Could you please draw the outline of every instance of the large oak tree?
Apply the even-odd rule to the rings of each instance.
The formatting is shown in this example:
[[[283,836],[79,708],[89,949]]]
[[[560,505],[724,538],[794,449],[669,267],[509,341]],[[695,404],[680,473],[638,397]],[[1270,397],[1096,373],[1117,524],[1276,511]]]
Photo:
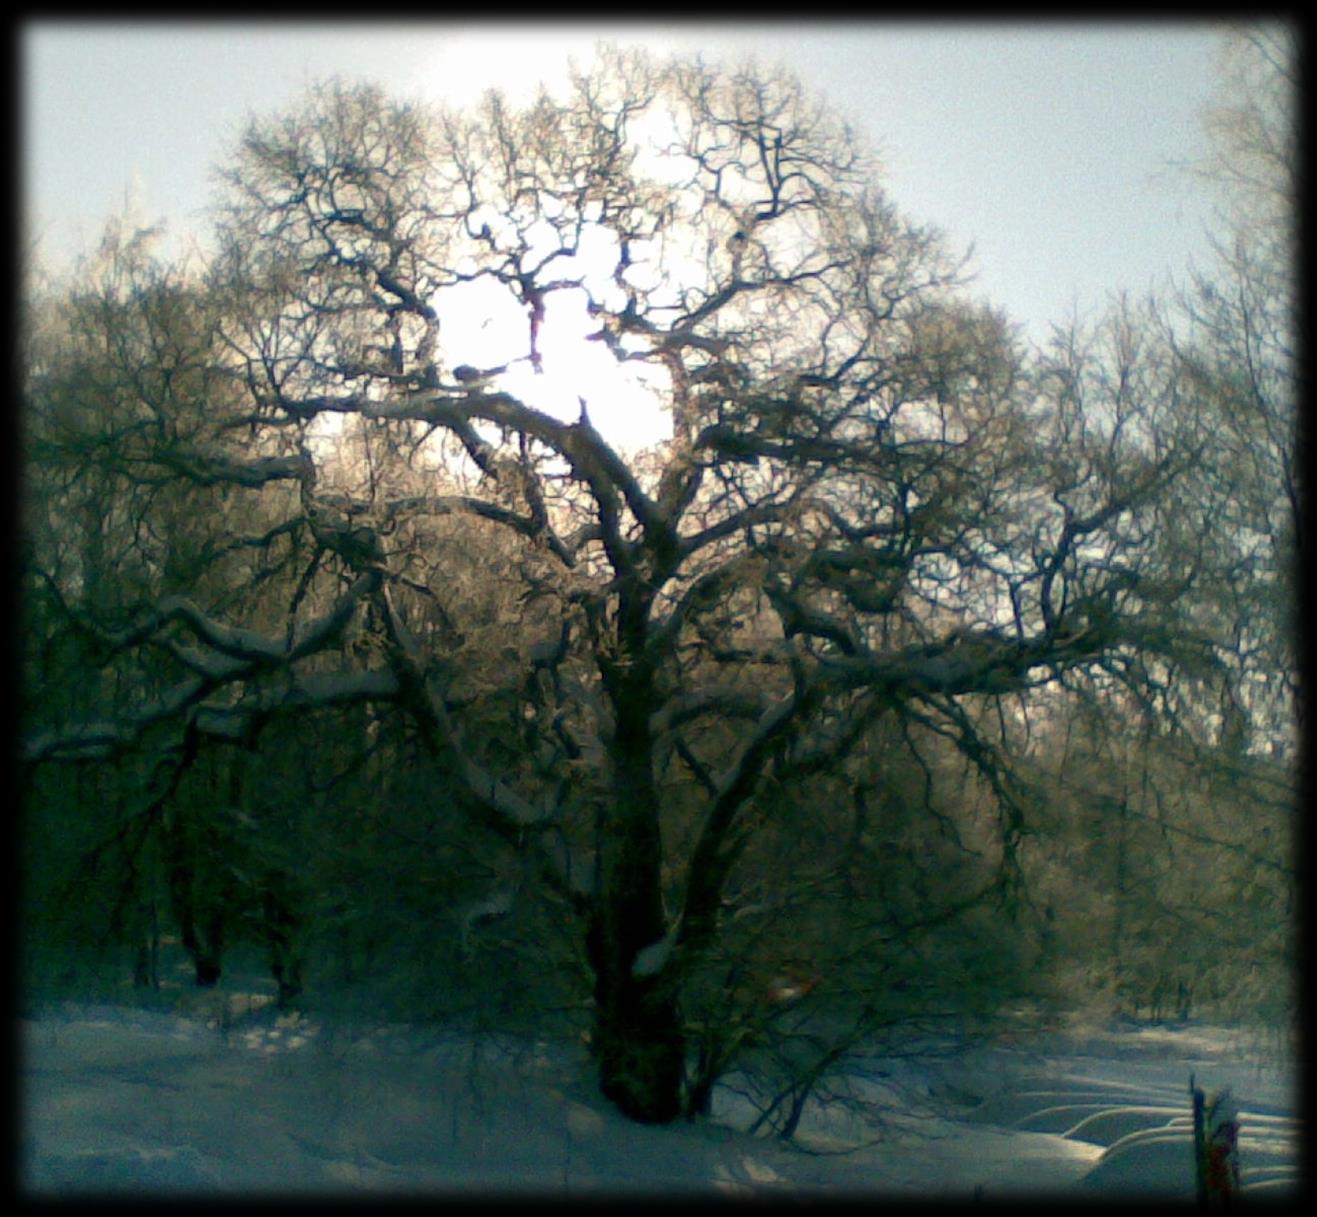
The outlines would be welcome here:
[[[460,115],[394,102],[374,87],[323,86],[292,114],[251,124],[229,166],[216,214],[217,249],[200,275],[146,277],[84,299],[77,357],[54,368],[29,360],[30,603],[84,648],[80,670],[102,674],[68,696],[35,695],[24,744],[28,766],[144,754],[154,760],[139,797],[166,800],[207,743],[256,742],[274,719],[353,704],[385,705],[404,718],[461,794],[436,796],[433,816],[461,815],[533,862],[538,878],[577,916],[593,981],[594,1040],[603,1091],[634,1119],[669,1121],[693,1101],[683,996],[738,912],[734,875],[808,790],[816,774],[841,771],[881,727],[891,749],[933,739],[964,756],[990,796],[991,893],[1010,894],[1029,809],[985,710],[1027,705],[1032,691],[1079,674],[1140,689],[1185,666],[1206,679],[1217,662],[1208,641],[1181,628],[1175,607],[1200,570],[1173,494],[1199,452],[1167,421],[1177,390],[1175,363],[1145,359],[1134,342],[1030,362],[1001,316],[967,296],[937,235],[904,219],[877,185],[878,166],[845,125],[782,74],[609,52],[567,89],[518,111],[496,94]],[[536,400],[552,327],[568,316],[589,318],[588,342],[661,400],[671,433],[640,453],[604,439],[616,409],[584,379],[570,413]],[[459,344],[464,314],[480,307],[502,326],[496,360],[477,360]],[[503,593],[479,600],[462,545],[482,537]]]

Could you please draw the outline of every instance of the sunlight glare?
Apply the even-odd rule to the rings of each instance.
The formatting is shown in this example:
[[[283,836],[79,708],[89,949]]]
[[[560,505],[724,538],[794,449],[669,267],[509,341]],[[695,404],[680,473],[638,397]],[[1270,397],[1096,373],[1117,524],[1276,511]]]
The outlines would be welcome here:
[[[506,286],[486,277],[444,290],[435,297],[435,307],[443,319],[444,347],[453,363],[485,368],[505,368],[490,384],[563,421],[577,421],[584,398],[591,422],[609,443],[626,452],[648,447],[670,436],[672,425],[662,403],[663,371],[639,362],[621,364],[604,343],[590,338],[601,326],[588,310],[590,297],[617,307],[619,293],[611,278],[616,255],[615,241],[600,227],[584,232],[576,257],[555,259],[546,278],[556,281],[580,281],[581,287],[561,286],[546,296],[544,320],[537,335],[540,371],[531,366],[529,313]]]
[[[547,303],[545,322],[540,333],[541,373],[536,373],[528,361],[516,363],[500,380],[501,387],[556,418],[574,420],[579,417],[582,399],[586,404],[591,422],[614,447],[630,450],[651,445],[670,434],[670,424],[655,392],[638,370],[621,366],[601,342],[588,340],[588,335],[598,329],[598,321],[588,315],[584,291],[558,292]]]

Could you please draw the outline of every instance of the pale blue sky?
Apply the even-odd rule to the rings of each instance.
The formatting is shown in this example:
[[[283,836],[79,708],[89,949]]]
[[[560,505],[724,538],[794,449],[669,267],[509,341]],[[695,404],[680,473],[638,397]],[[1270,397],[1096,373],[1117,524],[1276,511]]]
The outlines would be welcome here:
[[[780,61],[820,92],[878,148],[884,163],[883,185],[907,215],[942,226],[954,248],[975,244],[976,292],[1000,305],[1038,341],[1076,305],[1083,314],[1099,309],[1112,290],[1143,291],[1205,259],[1210,203],[1192,179],[1170,167],[1203,155],[1200,114],[1210,95],[1221,25],[1209,23],[1006,23],[1000,22],[605,25],[597,22],[536,26],[508,21],[477,27],[450,24],[29,22],[22,30],[23,151],[28,224],[46,261],[57,267],[96,243],[105,219],[133,192],[144,222],[166,217],[174,234],[202,229],[213,165],[223,159],[249,112],[268,113],[295,103],[310,82],[333,74],[373,79],[400,93],[470,100],[490,84],[516,91],[560,72],[568,53],[584,57],[598,38],[729,58],[753,51],[763,62]]]

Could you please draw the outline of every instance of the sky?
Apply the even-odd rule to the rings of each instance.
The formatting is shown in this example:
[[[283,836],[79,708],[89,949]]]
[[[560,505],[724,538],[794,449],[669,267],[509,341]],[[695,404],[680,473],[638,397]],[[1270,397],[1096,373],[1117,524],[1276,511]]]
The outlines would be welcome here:
[[[1211,201],[1190,175],[1174,168],[1205,155],[1201,113],[1209,99],[1222,24],[1209,22],[1117,23],[894,22],[669,24],[554,23],[541,26],[511,20],[487,25],[32,21],[21,28],[23,177],[26,242],[55,271],[96,246],[106,219],[130,202],[145,224],[164,218],[175,241],[203,231],[215,166],[225,161],[249,115],[277,113],[295,104],[313,82],[332,75],[375,80],[399,95],[468,104],[493,85],[524,99],[537,79],[560,79],[569,55],[585,58],[599,39],[724,59],[753,53],[763,64],[782,63],[828,100],[879,151],[884,189],[910,218],[941,227],[954,250],[973,248],[974,293],[1001,307],[1038,343],[1075,312],[1091,317],[1118,289],[1140,294],[1207,260]]]

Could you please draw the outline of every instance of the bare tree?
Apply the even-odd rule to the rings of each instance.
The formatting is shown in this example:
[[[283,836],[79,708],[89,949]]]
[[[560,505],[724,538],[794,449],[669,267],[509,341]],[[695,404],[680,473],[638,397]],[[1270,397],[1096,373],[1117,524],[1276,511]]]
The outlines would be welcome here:
[[[1167,497],[1199,451],[1157,435],[1155,419],[1177,392],[1176,371],[1121,347],[1114,365],[1078,350],[1030,368],[1004,319],[958,295],[958,269],[934,233],[905,221],[874,183],[877,167],[845,126],[782,74],[609,52],[559,100],[545,93],[521,112],[493,93],[471,114],[430,113],[366,87],[325,86],[288,117],[253,123],[234,159],[217,217],[221,249],[199,290],[211,335],[196,394],[163,397],[135,369],[173,366],[160,352],[119,363],[126,417],[111,446],[129,484],[213,493],[243,507],[218,517],[190,593],[152,579],[118,617],[63,602],[112,667],[151,654],[156,683],[96,719],[50,707],[25,737],[30,766],[150,747],[185,764],[180,739],[247,739],[275,717],[354,703],[393,707],[461,787],[460,811],[524,858],[581,926],[594,990],[593,1044],[604,1092],[636,1120],[670,1121],[683,1111],[690,1031],[682,996],[749,898],[755,846],[807,796],[814,776],[842,770],[879,725],[958,751],[991,797],[973,809],[993,877],[948,905],[1018,890],[1018,845],[1029,816],[1006,751],[984,726],[991,708],[1078,673],[1142,687],[1178,663],[1211,673],[1213,652],[1173,611],[1197,572],[1192,560],[1170,562],[1156,532],[1174,513]],[[593,319],[593,340],[662,395],[672,436],[638,458],[607,442],[590,418],[608,404],[587,398],[563,417],[509,387],[516,367],[540,372],[553,311],[574,305]],[[505,538],[497,573],[516,589],[478,614],[461,589],[454,546],[485,529]],[[515,321],[496,360],[472,360],[449,335],[479,292]],[[39,554],[32,567],[51,588],[69,585]],[[353,443],[370,445],[370,460],[345,459]]]
[[[1297,33],[1291,25],[1241,25],[1223,39],[1217,100],[1205,117],[1211,149],[1208,161],[1193,168],[1216,190],[1219,206],[1214,263],[1194,269],[1167,323],[1186,371],[1186,417],[1192,412],[1205,439],[1202,477],[1221,523],[1218,577],[1204,584],[1215,589],[1221,630],[1233,633],[1235,681],[1220,712],[1221,731],[1244,730],[1243,743],[1292,750],[1294,717],[1303,711],[1298,681],[1298,571],[1302,565],[1302,425],[1297,403],[1300,338],[1297,287],[1300,182],[1296,128],[1298,93]]]

